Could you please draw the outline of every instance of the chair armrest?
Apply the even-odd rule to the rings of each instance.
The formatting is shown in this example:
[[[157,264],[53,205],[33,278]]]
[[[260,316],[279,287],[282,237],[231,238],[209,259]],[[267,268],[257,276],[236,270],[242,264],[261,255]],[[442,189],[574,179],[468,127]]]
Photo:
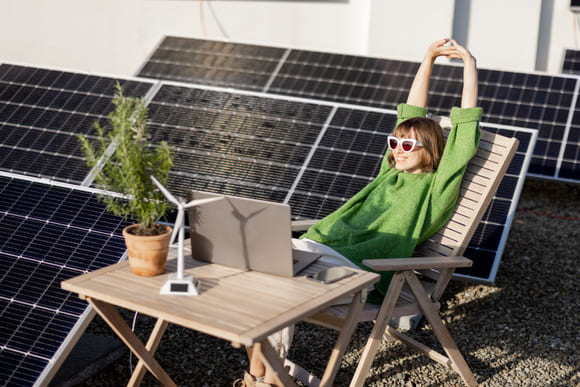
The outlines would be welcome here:
[[[417,257],[405,258],[383,259],[375,259],[363,260],[363,264],[369,268],[376,271],[399,271],[412,270],[435,269],[446,268],[471,267],[473,263],[471,260],[462,256],[452,256],[450,257]]]
[[[291,231],[305,231],[311,226],[318,222],[318,220],[313,219],[309,219],[307,220],[295,220],[291,222]]]

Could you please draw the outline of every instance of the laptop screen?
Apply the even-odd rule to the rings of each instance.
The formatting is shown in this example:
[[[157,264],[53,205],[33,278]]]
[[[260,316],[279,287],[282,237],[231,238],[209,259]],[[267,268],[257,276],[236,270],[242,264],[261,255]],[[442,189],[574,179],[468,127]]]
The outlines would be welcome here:
[[[288,205],[284,204],[199,191],[191,191],[188,196],[188,201],[214,197],[223,197],[224,199],[188,209],[189,224],[193,259],[286,276],[293,276],[291,237],[291,226],[290,209]]]

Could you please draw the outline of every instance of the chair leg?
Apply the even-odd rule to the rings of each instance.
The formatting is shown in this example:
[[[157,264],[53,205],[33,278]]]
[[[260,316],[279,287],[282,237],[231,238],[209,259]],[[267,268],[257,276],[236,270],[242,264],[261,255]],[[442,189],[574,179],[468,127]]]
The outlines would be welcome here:
[[[391,281],[386,295],[376,320],[375,324],[365,347],[350,385],[352,387],[358,387],[363,386],[365,380],[372,365],[375,355],[393,311],[400,294],[404,281],[404,277],[402,272],[396,272]]]
[[[409,271],[404,272],[405,278],[425,317],[431,325],[434,333],[447,354],[452,364],[452,368],[459,374],[467,386],[475,386],[478,384],[474,376],[440,317],[438,313],[433,306],[429,297],[418,279],[414,273]]]
[[[348,314],[345,320],[345,323],[341,330],[335,345],[332,351],[324,373],[321,379],[320,386],[324,387],[328,386],[332,386],[335,378],[340,366],[340,363],[346,350],[346,348],[357,325],[357,317],[361,311],[365,301],[363,298],[362,291],[358,291],[355,295],[350,306]]]

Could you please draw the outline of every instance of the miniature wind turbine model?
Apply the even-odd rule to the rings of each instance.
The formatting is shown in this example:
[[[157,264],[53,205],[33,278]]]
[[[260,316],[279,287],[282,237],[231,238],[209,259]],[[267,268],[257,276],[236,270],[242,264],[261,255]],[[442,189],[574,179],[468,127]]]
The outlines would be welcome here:
[[[189,274],[184,274],[184,255],[183,250],[184,246],[184,233],[185,209],[216,201],[223,199],[223,197],[193,200],[187,203],[174,197],[155,177],[151,176],[153,181],[168,200],[177,206],[178,212],[170,242],[174,242],[176,234],[178,234],[178,241],[177,272],[169,275],[169,278],[162,287],[160,293],[167,295],[198,295],[197,285],[198,281]]]

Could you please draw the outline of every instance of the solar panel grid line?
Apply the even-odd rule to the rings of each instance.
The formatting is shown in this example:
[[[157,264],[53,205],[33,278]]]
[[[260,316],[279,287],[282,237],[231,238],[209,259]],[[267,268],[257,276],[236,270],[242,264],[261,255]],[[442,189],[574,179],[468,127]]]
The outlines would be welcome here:
[[[573,48],[565,48],[563,51],[560,69],[563,74],[572,74],[576,75],[580,74],[580,50]]]
[[[270,88],[272,84],[280,72],[281,69],[288,57],[291,51],[290,49],[286,49],[283,54],[275,68],[272,72],[270,77],[264,86],[262,90],[262,92],[266,93]]]
[[[4,301],[17,304],[31,308],[31,310],[34,309],[43,310],[49,312],[56,312],[63,315],[71,317],[77,317],[77,315],[73,313],[67,311],[63,311],[53,308],[52,308],[32,302],[26,302],[21,300],[17,300],[3,296],[0,296],[0,299]],[[6,346],[1,347],[7,349],[14,349]],[[36,355],[39,357],[45,357]],[[12,333],[15,334],[15,332]],[[33,273],[28,273],[31,274]]]
[[[146,62],[139,73],[143,76],[156,78],[157,69],[153,68],[157,65],[161,66],[165,65],[178,66],[182,69],[170,79],[181,81],[190,81],[203,78],[210,74],[214,80],[213,84],[222,85],[227,85],[235,79],[228,75],[241,72],[244,76],[240,79],[249,78],[250,82],[244,82],[244,86],[254,90],[261,90],[267,82],[273,69],[279,61],[283,49],[270,48],[267,56],[259,55],[252,44],[234,44],[216,41],[212,42],[197,40],[198,46],[193,49],[183,46],[184,39],[173,37],[166,37],[159,47],[152,53],[150,62]],[[210,57],[216,52],[216,45],[221,49],[219,56]],[[188,58],[178,58],[181,52],[189,54]],[[266,70],[261,70],[257,63],[265,66]],[[159,58],[159,53],[164,53],[163,58]]]
[[[116,141],[112,141],[108,146],[99,159],[97,163],[88,173],[80,184],[81,186],[85,186],[89,187],[93,184],[97,176],[102,170],[106,164],[110,159],[113,155],[116,149],[117,145]]]
[[[297,186],[302,178],[315,153],[327,130],[339,107],[334,106],[330,112],[320,131],[318,136],[315,141],[312,145],[310,150],[304,161],[303,165],[300,168],[292,185],[288,190],[288,192],[283,202],[283,203],[288,204],[295,191]]]
[[[12,79],[12,83],[26,85],[27,81],[36,87],[46,87],[54,89],[74,90],[80,93],[88,94],[94,96],[103,96],[112,95],[114,91],[113,87],[116,81],[127,82],[128,88],[126,88],[127,95],[138,96],[144,94],[141,88],[144,87],[148,88],[157,81],[148,79],[137,76],[121,76],[108,73],[93,71],[81,71],[77,69],[46,65],[41,67],[26,62],[0,62],[0,82]],[[24,70],[30,70],[34,72],[29,75],[21,72]]]
[[[28,177],[0,171],[0,249],[2,273],[0,277],[0,321],[0,383],[11,385],[43,385],[56,371],[73,344],[89,322],[86,318],[90,313],[90,307],[76,296],[60,289],[60,281],[123,259],[126,253],[120,230],[126,223],[123,219],[106,214],[103,203],[96,202],[95,194],[102,192],[95,189],[43,178]]]
[[[112,141],[107,148],[97,163],[89,172],[80,184],[82,186],[91,186],[99,173],[106,164],[108,160],[112,157],[115,151],[118,144],[116,141]],[[153,98],[158,91],[160,87],[159,82],[155,82],[143,99],[146,106]],[[86,158],[82,157],[82,161]]]
[[[526,174],[530,165],[538,135],[538,131],[533,129],[523,129],[519,128],[518,132],[514,132],[514,128],[505,125],[491,124],[486,124],[487,130],[495,130],[498,134],[510,137],[519,137],[521,138],[519,147],[513,159],[521,159],[521,164],[518,171],[512,170],[512,166],[508,167],[506,174],[493,198],[476,231],[482,238],[486,230],[480,229],[483,227],[493,227],[502,231],[494,251],[493,249],[482,247],[482,243],[474,243],[478,238],[477,234],[469,243],[465,255],[472,259],[476,259],[476,254],[481,251],[485,252],[496,257],[492,262],[487,273],[487,277],[483,276],[473,275],[473,273],[465,274],[465,270],[460,270],[453,276],[459,279],[471,282],[487,284],[493,284],[496,276],[499,269],[501,254],[505,248],[509,234],[506,230],[509,230],[514,219],[518,205],[518,201],[512,198],[519,198],[523,189]],[[501,197],[502,186],[506,179],[516,180],[507,198]],[[500,203],[503,208],[501,218],[504,221],[498,221],[496,216],[495,220],[490,220],[491,212],[497,208]],[[522,138],[522,133],[529,137],[526,142],[526,138]],[[527,147],[523,148],[525,142],[529,143]]]
[[[49,178],[32,176],[24,175],[17,173],[2,171],[0,169],[0,178],[4,177],[7,178],[29,183],[36,183],[44,185],[76,191],[96,195],[106,195],[123,198],[123,195],[112,191],[107,191],[90,186],[84,186],[74,183],[66,182]]]
[[[35,387],[44,385],[47,380],[52,380],[70,354],[74,347],[93,319],[96,315],[96,313],[92,307],[87,307],[70,330],[70,332],[63,341],[61,346],[57,350],[49,361],[47,366],[42,371],[39,375],[34,385]]]
[[[575,111],[575,107],[577,103],[578,99],[578,95],[580,88],[580,81],[577,81],[575,87],[574,94],[572,99],[564,134],[563,133],[562,144],[559,151],[556,167],[555,177],[559,175],[565,155],[566,147],[564,144],[567,144]]]
[[[276,101],[287,102],[295,102],[303,104],[308,107],[311,106],[322,106],[331,109],[335,107],[348,109],[359,110],[362,112],[371,112],[383,114],[390,114],[394,112],[393,108],[385,108],[373,106],[358,105],[346,102],[323,100],[312,98],[279,94],[274,94],[265,92],[232,88],[203,84],[197,84],[185,83],[177,81],[167,80],[161,80],[161,90],[165,86],[180,88],[186,90],[195,90],[215,92],[219,93],[230,94],[236,97],[252,97],[262,101],[260,106],[266,106],[270,105]],[[161,102],[154,100],[152,102],[166,106],[172,106],[172,102]],[[512,125],[504,125],[509,128]],[[216,109],[215,111],[224,111]],[[221,104],[224,102],[218,102]]]
[[[28,386],[32,385],[37,386],[46,385],[46,380],[51,380],[58,370],[70,352],[74,345],[89,323],[95,314],[92,308],[87,308],[83,313],[74,326],[70,329],[71,333],[64,339],[63,344],[59,347],[54,356],[43,355],[20,349],[4,346],[0,346],[0,351],[5,351],[20,357],[21,364],[14,364],[10,367],[4,368],[0,372],[0,380],[4,379],[10,381],[10,385],[19,386]],[[26,321],[27,318],[33,318],[32,313],[37,313],[43,309],[37,306],[32,306],[21,303],[23,309],[27,310],[26,314],[20,316],[22,321]],[[55,315],[57,317],[68,316],[67,319],[76,318],[76,317],[61,312]],[[31,367],[30,362],[30,358],[37,360],[39,364]],[[30,332],[40,339],[41,335],[37,332]],[[37,379],[30,378],[30,375],[39,375]],[[46,313],[53,313],[54,311],[45,309]],[[7,368],[10,375],[4,374]],[[62,329],[69,330],[68,326]],[[13,302],[13,305],[18,304],[18,302]]]
[[[187,125],[187,123],[173,123],[155,122],[153,125],[156,129],[167,128],[175,129],[179,131],[186,131],[191,129],[208,134],[213,133],[217,134],[242,138],[249,140],[260,139],[267,142],[281,145],[289,142],[283,138],[259,136],[242,132],[237,132],[231,129],[241,125],[232,125],[232,122],[238,119],[242,123],[250,118],[247,113],[229,112],[224,110],[214,109],[204,109],[204,113],[220,115],[212,123],[219,123],[219,121],[224,121],[225,114],[230,115],[227,121],[220,124],[223,130],[219,131],[208,129],[194,125]],[[175,105],[162,102],[154,102],[149,105],[150,110],[161,108],[171,107],[175,109]],[[292,122],[293,120],[284,119],[272,116],[267,116],[263,115],[261,119],[265,120],[269,119],[278,122]],[[195,107],[187,108],[183,110],[195,110]]]
[[[377,114],[378,109],[368,108],[364,110],[359,110],[355,107],[347,108],[341,106],[326,133],[335,140],[330,142],[325,138],[317,147],[315,155],[297,189],[299,195],[304,195],[311,200],[317,197],[321,200],[328,200],[341,204],[369,183],[378,173],[378,169],[386,151],[386,137],[394,128],[396,112],[387,110],[383,112],[391,117],[390,121],[378,119]],[[323,205],[323,213],[316,211],[317,218],[327,215],[329,211],[337,206],[324,209]],[[373,127],[367,129],[365,125]],[[294,201],[294,206],[299,205]]]
[[[2,170],[37,176],[52,176],[68,182],[82,182],[88,172],[76,135],[80,133],[91,136],[94,121],[103,118],[111,109],[115,82],[119,81],[125,85],[126,93],[130,95],[139,95],[146,92],[153,85],[150,81],[127,78],[102,77],[90,74],[12,64],[0,64],[0,134],[0,166]]]
[[[385,93],[382,79],[386,74],[384,68],[379,68],[382,64],[379,59],[366,57],[363,60],[363,66],[365,61],[371,62],[371,66],[378,66],[376,72],[367,69],[361,70],[360,65],[356,67],[351,64],[342,65],[345,61],[352,63],[361,58],[350,55],[328,54],[327,61],[318,60],[322,54],[303,51],[294,50],[288,66],[283,69],[288,70],[279,77],[285,79],[296,79],[303,82],[304,87],[298,90],[296,94],[306,97],[320,97],[335,101],[347,101],[351,103],[392,108],[395,104],[384,105],[380,102],[385,100]],[[287,89],[297,91],[295,87],[283,87],[283,83],[273,87],[270,91],[288,95]],[[396,88],[401,89],[396,93],[397,97],[401,92],[406,94],[409,85],[404,86],[397,84]],[[308,82],[314,82],[325,85],[323,91],[315,91],[321,87],[311,85],[307,90]],[[340,98],[336,98],[328,91],[333,85],[337,86],[334,95],[340,95]],[[364,99],[355,95],[363,95],[367,93]],[[304,68],[310,70],[305,73]],[[325,70],[331,74],[324,74]],[[308,58],[315,57],[314,61]],[[372,90],[369,95],[368,89]],[[397,74],[398,69],[393,72]],[[357,83],[359,79],[363,81]]]

